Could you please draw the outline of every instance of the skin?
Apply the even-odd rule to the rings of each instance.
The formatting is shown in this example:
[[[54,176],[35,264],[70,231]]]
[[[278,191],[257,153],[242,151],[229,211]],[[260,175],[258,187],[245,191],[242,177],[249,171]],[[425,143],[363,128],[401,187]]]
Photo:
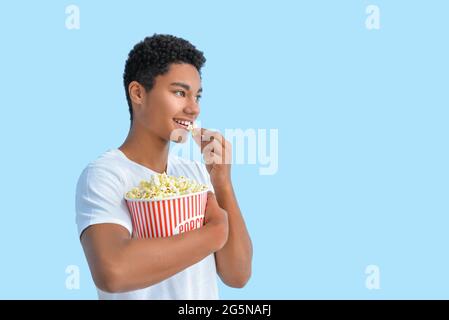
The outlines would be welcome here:
[[[214,253],[216,260],[217,272],[223,282],[229,286],[239,288],[245,286],[251,275],[251,267],[253,250],[251,241],[233,189],[230,162],[232,146],[220,133],[204,129],[198,129],[194,138],[202,152],[215,194],[209,192],[205,216],[205,225],[201,228],[167,238],[147,239],[133,239],[125,227],[115,224],[97,224],[89,227],[81,234],[81,241],[94,281],[98,288],[108,292],[121,292],[145,288],[168,278]],[[174,118],[195,120],[200,113],[199,96],[201,89],[201,78],[195,67],[189,64],[171,64],[168,72],[155,78],[154,87],[148,92],[137,82],[131,82],[128,88],[133,108],[133,122],[127,138],[119,148],[129,159],[160,173],[166,171],[170,141],[185,141],[189,132],[175,125]]]

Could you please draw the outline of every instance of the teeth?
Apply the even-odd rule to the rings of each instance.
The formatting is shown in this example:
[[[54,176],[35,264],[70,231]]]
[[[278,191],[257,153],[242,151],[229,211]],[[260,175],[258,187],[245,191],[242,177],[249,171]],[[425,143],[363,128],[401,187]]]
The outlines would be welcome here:
[[[191,122],[190,121],[178,120],[175,119],[174,121],[180,124],[187,126],[191,125]]]

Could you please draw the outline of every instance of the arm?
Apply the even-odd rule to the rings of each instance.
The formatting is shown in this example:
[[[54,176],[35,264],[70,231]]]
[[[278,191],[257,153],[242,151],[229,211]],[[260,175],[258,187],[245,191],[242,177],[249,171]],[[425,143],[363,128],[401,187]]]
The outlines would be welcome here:
[[[219,211],[206,209],[205,225],[201,228],[167,238],[145,239],[133,239],[125,228],[116,224],[97,224],[89,227],[81,234],[81,242],[96,286],[102,290],[109,292],[120,292],[134,290],[147,287],[166,279],[203,259],[207,256],[223,247],[228,235],[228,224],[226,215]]]
[[[232,287],[241,288],[247,283],[251,275],[251,268],[253,251],[250,237],[246,228],[244,220],[240,211],[234,191],[231,183],[214,186],[218,203],[220,207],[227,211],[228,215],[229,229],[229,233],[228,240],[222,249],[215,253],[217,268],[219,275],[223,282]]]
[[[232,147],[230,143],[219,133],[202,128],[195,130],[193,137],[195,141],[200,147],[206,164],[206,168],[210,176],[210,180],[216,193],[217,207],[223,209],[228,213],[229,233],[228,240],[222,249],[215,253],[217,269],[217,272],[224,283],[231,287],[242,288],[248,281],[251,275],[252,254],[253,254],[252,244],[232,186],[231,177]]]

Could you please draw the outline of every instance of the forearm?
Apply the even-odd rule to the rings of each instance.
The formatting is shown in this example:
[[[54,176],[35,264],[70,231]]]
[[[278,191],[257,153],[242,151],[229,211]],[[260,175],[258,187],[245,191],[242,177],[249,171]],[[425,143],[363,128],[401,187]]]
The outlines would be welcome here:
[[[119,271],[115,278],[114,291],[118,292],[134,290],[147,287],[153,285],[170,277],[190,266],[200,261],[209,255],[214,252],[214,240],[215,226],[203,226],[203,227],[189,232],[166,238],[144,239],[130,239],[124,242],[122,246],[118,251]]]
[[[216,258],[217,270],[223,282],[233,287],[241,287],[245,285],[251,274],[251,269],[253,250],[251,240],[242,215],[233,189],[231,184],[218,187],[214,187],[217,201],[221,208],[228,212],[229,232],[228,240],[224,247],[215,254]]]

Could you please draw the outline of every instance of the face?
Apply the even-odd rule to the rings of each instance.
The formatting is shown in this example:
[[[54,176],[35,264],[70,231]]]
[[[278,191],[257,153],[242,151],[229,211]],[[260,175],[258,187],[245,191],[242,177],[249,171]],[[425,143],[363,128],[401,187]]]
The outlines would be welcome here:
[[[153,88],[147,93],[141,85],[136,82],[131,83],[129,88],[131,98],[133,102],[133,127],[136,126],[138,130],[142,130],[155,135],[166,141],[185,142],[189,133],[187,129],[189,122],[193,123],[200,113],[199,102],[201,91],[201,79],[198,71],[193,65],[187,64],[171,64],[168,72],[155,78]]]

